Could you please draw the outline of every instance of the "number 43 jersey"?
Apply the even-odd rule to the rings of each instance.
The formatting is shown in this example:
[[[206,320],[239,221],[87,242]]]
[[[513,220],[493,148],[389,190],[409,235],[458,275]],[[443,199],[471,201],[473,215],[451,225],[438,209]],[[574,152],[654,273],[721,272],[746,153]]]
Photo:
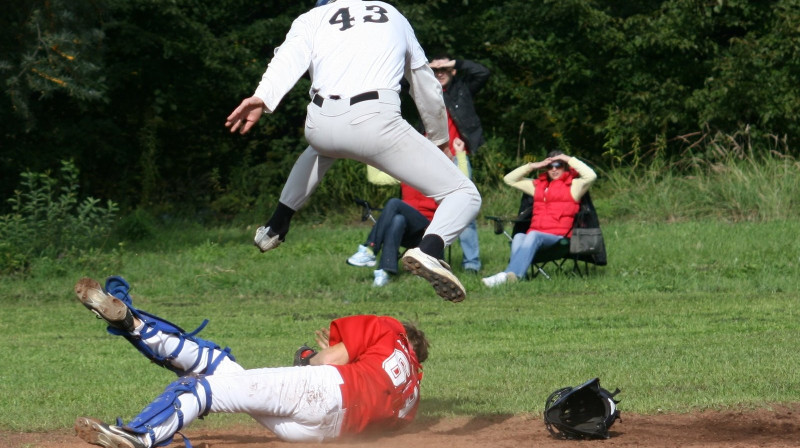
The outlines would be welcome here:
[[[360,315],[333,320],[330,327],[330,346],[343,341],[351,361],[346,365],[336,366],[342,377],[342,399],[345,412],[342,433],[356,434],[367,429],[397,429],[411,422],[416,414],[419,401],[419,389],[422,376],[422,368],[407,340],[403,325],[392,317]]]
[[[280,100],[307,70],[312,80],[310,95],[318,93],[326,98],[332,96],[351,97],[364,92],[381,89],[400,91],[400,82],[406,70],[417,69],[428,62],[408,20],[392,6],[381,1],[339,0],[323,6],[314,8],[295,19],[283,43],[275,50],[275,54],[263,76],[255,95],[263,100],[270,111],[274,111]]]

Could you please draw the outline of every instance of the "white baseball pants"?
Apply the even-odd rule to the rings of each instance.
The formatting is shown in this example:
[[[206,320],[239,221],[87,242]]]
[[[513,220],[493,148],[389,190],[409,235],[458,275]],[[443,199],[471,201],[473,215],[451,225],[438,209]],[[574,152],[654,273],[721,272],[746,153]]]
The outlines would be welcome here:
[[[222,360],[213,374],[205,376],[211,391],[211,413],[246,413],[285,441],[307,441],[319,442],[333,439],[339,436],[344,415],[340,385],[343,381],[337,369],[332,366],[319,366],[268,368],[245,370],[242,366],[226,357]],[[152,349],[163,356],[173,352],[180,341],[177,336],[160,332],[143,341]],[[195,396],[191,394],[182,394],[178,398],[185,428],[198,417],[200,407]],[[170,362],[184,371],[191,368],[197,358],[197,344],[187,340],[178,356]],[[167,439],[179,430],[178,416],[174,414],[171,418],[153,428],[157,442]],[[213,355],[215,359],[222,353],[215,349]],[[199,393],[200,399],[205,400],[204,393]],[[205,361],[197,364],[205,367]]]

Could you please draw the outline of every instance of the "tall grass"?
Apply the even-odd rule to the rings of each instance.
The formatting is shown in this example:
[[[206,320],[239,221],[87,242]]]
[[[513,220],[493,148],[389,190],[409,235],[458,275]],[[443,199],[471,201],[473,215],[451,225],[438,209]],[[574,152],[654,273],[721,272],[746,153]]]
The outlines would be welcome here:
[[[654,157],[646,162],[600,172],[601,179],[598,183],[607,219],[627,219],[653,221],[680,221],[711,218],[734,222],[791,219],[800,215],[800,203],[796,198],[800,197],[800,163],[785,151],[780,152],[765,144],[755,147],[745,137],[745,143],[740,143],[742,136],[717,135],[701,152],[693,147],[688,148],[681,158],[666,161],[657,151]]]
[[[611,195],[606,198],[608,218],[678,221],[706,218],[715,218],[732,221],[760,221],[796,217],[800,212],[797,198],[800,193],[800,164],[793,159],[764,156],[742,160],[732,159],[716,162],[699,162],[683,172],[677,173],[668,165],[659,161],[645,167],[629,167],[603,173],[602,192]]]

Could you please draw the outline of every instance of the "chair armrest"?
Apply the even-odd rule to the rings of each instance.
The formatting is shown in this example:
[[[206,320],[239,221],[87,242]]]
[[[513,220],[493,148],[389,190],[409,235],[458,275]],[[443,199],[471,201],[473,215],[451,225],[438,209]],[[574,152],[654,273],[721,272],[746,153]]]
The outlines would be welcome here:
[[[504,224],[507,219],[505,218],[493,216],[488,216],[485,218],[494,222],[494,233],[499,235],[503,233],[504,231]]]

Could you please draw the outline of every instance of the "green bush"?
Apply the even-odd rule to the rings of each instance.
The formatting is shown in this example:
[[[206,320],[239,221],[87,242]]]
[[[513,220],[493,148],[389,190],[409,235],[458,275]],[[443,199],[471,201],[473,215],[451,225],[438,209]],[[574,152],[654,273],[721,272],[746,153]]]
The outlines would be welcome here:
[[[37,173],[27,172],[21,174],[21,184],[9,201],[12,212],[0,217],[0,273],[11,273],[25,270],[34,258],[68,259],[102,242],[110,233],[118,207],[112,200],[103,205],[99,199],[89,197],[79,200],[78,170],[72,161],[62,161],[60,179],[53,178],[50,172]]]
[[[157,224],[155,219],[147,212],[141,208],[138,208],[122,218],[116,227],[116,234],[120,240],[133,241],[138,241],[154,237],[156,233]]]

